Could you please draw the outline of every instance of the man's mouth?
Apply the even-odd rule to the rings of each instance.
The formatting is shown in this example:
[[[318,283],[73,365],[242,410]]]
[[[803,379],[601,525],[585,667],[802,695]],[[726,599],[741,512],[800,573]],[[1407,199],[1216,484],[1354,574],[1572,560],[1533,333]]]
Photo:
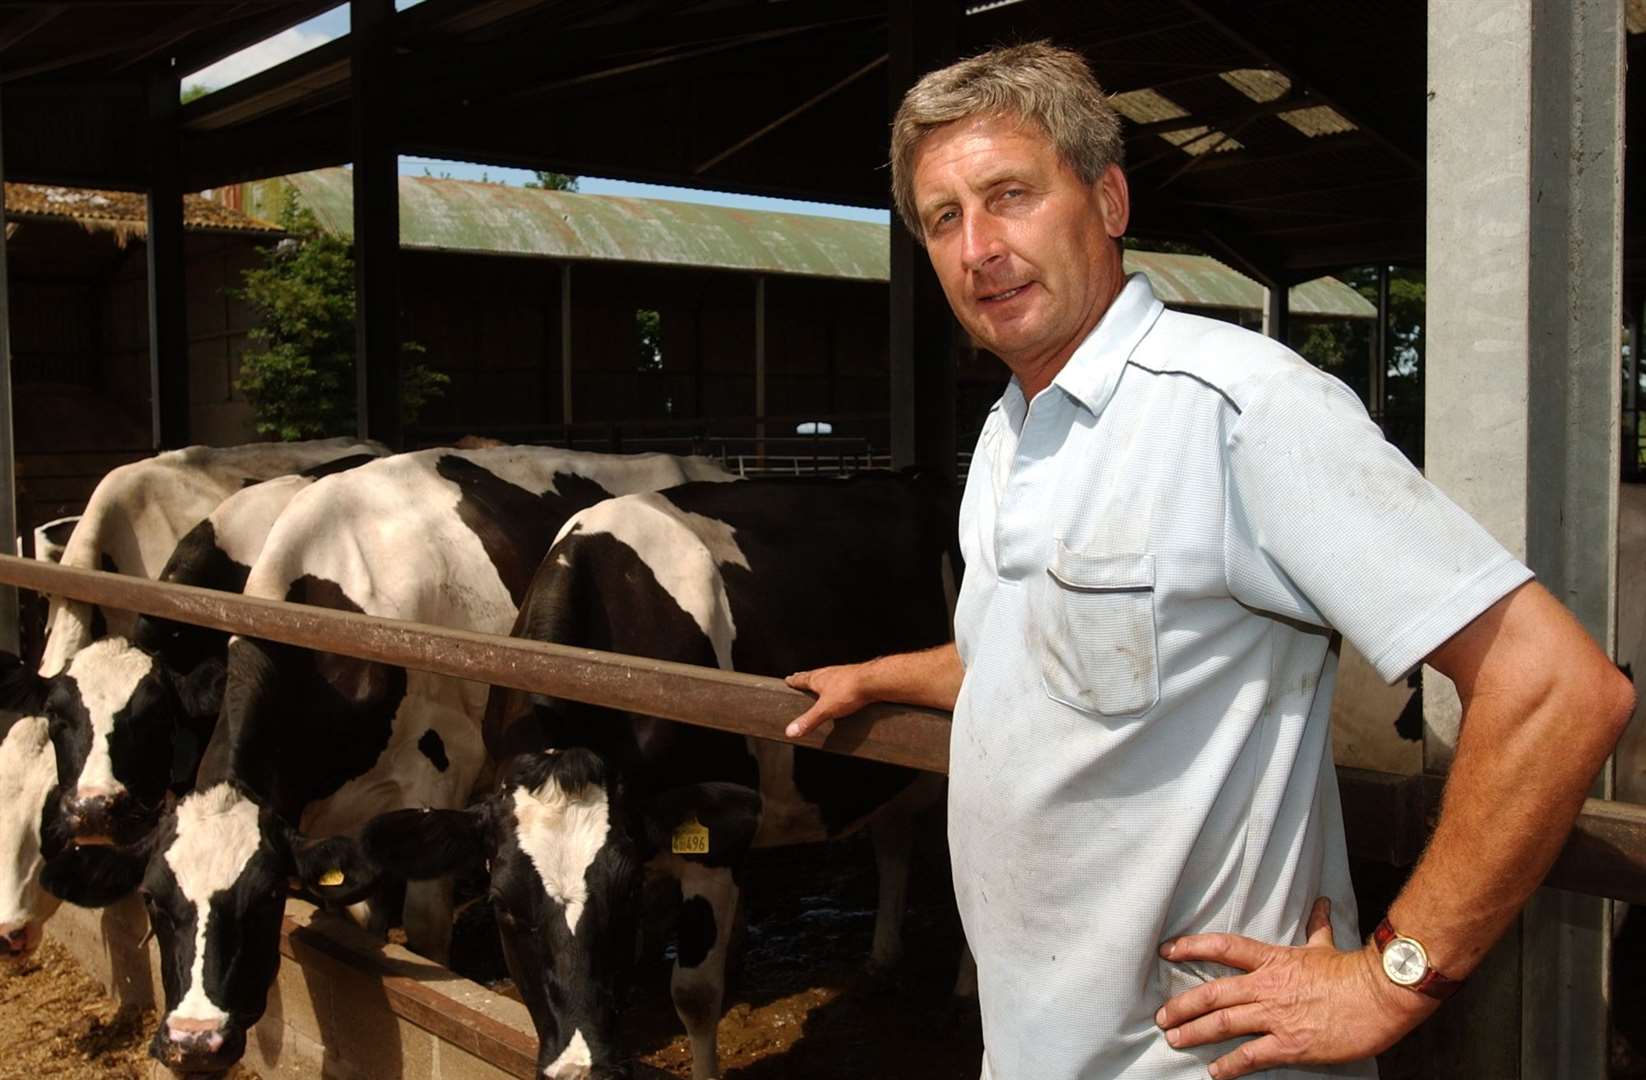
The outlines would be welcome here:
[[[1029,287],[1029,282],[1025,284],[1001,291],[981,296],[979,300],[983,303],[997,303],[1011,300],[1023,292]]]

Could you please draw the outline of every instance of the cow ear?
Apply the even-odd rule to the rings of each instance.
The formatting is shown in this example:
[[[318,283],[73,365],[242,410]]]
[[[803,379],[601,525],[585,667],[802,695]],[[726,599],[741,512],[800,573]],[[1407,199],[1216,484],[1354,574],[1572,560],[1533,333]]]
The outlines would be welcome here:
[[[135,891],[142,881],[147,868],[149,849],[147,841],[125,847],[95,846],[69,846],[47,860],[41,872],[41,886],[54,896],[81,907],[95,908],[108,906]]]
[[[226,679],[226,666],[223,659],[214,657],[202,662],[186,675],[174,676],[173,687],[185,715],[197,722],[214,723],[221,709]]]
[[[377,892],[382,875],[380,868],[367,856],[358,840],[351,836],[343,835],[311,840],[293,832],[288,839],[294,876],[326,906],[353,904]]]
[[[646,855],[671,852],[692,860],[717,866],[737,864],[752,845],[760,823],[761,803],[759,793],[745,786],[720,782],[708,782],[671,789],[653,797],[642,812]]]
[[[368,824],[362,834],[362,844],[371,859],[386,870],[411,880],[422,880],[444,876],[486,859],[491,855],[489,813],[483,805],[463,810],[407,809],[380,815]]]
[[[37,714],[42,711],[50,682],[13,653],[0,651],[0,708],[23,714]]]

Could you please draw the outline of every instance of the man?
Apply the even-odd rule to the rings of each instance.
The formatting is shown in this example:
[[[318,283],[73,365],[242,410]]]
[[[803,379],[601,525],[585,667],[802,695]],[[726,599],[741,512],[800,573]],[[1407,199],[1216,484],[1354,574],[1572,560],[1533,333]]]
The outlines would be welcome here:
[[[906,95],[893,126],[893,186],[900,215],[926,249],[958,320],[1014,374],[980,434],[959,519],[966,569],[953,646],[790,677],[820,699],[788,728],[792,737],[877,699],[953,708],[949,830],[958,905],[978,962],[986,1077],[996,1080],[1190,1077],[1375,1075],[1371,1058],[1420,1023],[1474,967],[1546,872],[1631,710],[1632,690],[1570,615],[1514,559],[1385,443],[1353,394],[1276,343],[1234,327],[1164,310],[1141,275],[1124,277],[1120,244],[1130,212],[1118,123],[1079,55],[1039,44],[996,50],[927,76]],[[1328,712],[1340,632],[1391,682],[1424,661],[1457,682],[1465,717],[1441,817],[1429,848],[1374,941],[1360,947],[1330,748]]]

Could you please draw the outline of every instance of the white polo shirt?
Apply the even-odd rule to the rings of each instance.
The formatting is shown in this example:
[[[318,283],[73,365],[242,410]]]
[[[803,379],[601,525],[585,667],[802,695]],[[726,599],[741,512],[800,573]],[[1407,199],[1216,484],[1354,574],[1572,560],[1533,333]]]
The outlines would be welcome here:
[[[1327,720],[1341,632],[1392,682],[1531,574],[1384,441],[1353,393],[1272,340],[1224,323],[1167,311],[1137,274],[1047,390],[1028,404],[1014,379],[987,419],[977,444],[959,520],[966,569],[956,617],[957,646],[967,669],[952,726],[949,828],[958,906],[978,963],[987,1078],[998,1080],[1190,1079],[1234,1044],[1179,1051],[1167,1045],[1152,1016],[1167,998],[1217,974],[1158,960],[1158,943],[1189,932],[1235,932],[1271,942],[1300,944],[1313,898],[1330,896],[1340,948],[1359,940]],[[1376,1074],[1371,1061],[1350,1067],[1268,1074],[1290,1077]]]

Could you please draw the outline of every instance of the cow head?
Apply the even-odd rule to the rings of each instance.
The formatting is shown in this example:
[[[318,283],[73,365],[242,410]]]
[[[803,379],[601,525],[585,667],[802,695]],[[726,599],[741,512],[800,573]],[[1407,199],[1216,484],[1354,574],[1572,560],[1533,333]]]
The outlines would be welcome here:
[[[464,810],[403,810],[377,817],[361,834],[367,857],[385,870],[414,880],[443,876],[474,862],[488,866],[491,897],[509,970],[533,1018],[540,1042],[538,1072],[549,1080],[590,1080],[628,1075],[616,1027],[634,961],[643,865],[662,848],[666,850],[675,827],[695,815],[710,831],[713,858],[730,861],[746,852],[758,823],[758,795],[732,784],[704,784],[678,789],[634,806],[600,757],[585,748],[518,755],[505,766],[497,790],[482,803]]]
[[[44,716],[13,716],[0,726],[0,958],[15,960],[28,956],[40,943],[43,922],[55,912],[59,901],[40,885],[46,847],[51,846],[56,804],[56,768]]]
[[[222,1072],[242,1056],[248,1029],[262,1016],[279,960],[279,932],[290,880],[297,879],[327,903],[350,903],[374,891],[377,878],[358,857],[356,844],[346,840],[307,840],[237,785],[224,783],[188,795],[163,816],[156,828],[132,846],[72,849],[100,859],[90,871],[70,876],[54,859],[44,873],[46,886],[82,906],[100,906],[138,887],[160,949],[166,1010],[150,1045],[151,1056],[179,1073]]]
[[[154,654],[120,638],[103,638],[75,654],[65,671],[48,681],[45,706],[56,751],[64,823],[73,841],[84,844],[131,843],[154,826],[171,786],[189,781],[222,696],[222,668],[203,665],[189,675],[179,675]]]

